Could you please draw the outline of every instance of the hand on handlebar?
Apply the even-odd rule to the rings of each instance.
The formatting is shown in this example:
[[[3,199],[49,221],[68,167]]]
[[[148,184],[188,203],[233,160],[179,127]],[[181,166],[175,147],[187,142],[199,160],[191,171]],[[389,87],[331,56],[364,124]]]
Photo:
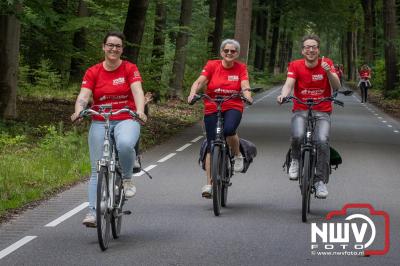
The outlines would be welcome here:
[[[70,118],[73,124],[74,123],[79,123],[84,119],[80,116],[80,112],[78,113],[76,113],[76,112],[72,114]]]
[[[146,113],[145,115],[143,112],[141,112],[137,111],[136,114],[137,114],[139,119],[144,123],[146,123],[147,119]]]

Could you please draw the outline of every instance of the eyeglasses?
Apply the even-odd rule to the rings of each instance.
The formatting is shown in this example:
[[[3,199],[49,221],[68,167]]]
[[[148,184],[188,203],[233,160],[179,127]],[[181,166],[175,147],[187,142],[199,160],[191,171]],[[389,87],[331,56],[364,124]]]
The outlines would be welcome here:
[[[237,50],[227,49],[223,49],[223,51],[226,55],[227,54],[230,52],[232,54],[236,54],[237,52]]]
[[[118,50],[121,50],[123,46],[119,44],[107,43],[105,45],[108,49],[112,50],[114,47]]]
[[[319,48],[319,46],[314,45],[316,46],[312,46],[306,45],[308,46],[303,46],[303,49],[307,51],[314,50],[318,50]]]

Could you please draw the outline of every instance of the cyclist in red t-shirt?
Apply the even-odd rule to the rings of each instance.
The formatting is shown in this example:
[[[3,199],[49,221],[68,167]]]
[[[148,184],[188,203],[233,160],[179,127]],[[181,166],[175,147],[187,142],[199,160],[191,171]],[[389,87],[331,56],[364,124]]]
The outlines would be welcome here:
[[[361,102],[367,102],[368,94],[368,88],[372,87],[371,86],[370,80],[372,72],[368,65],[364,64],[365,65],[362,65],[359,71],[359,77],[360,79],[358,85],[361,91]]]
[[[88,69],[84,76],[80,91],[75,104],[75,111],[71,116],[71,120],[74,121],[78,118],[81,111],[86,108],[91,97],[93,98],[92,109],[98,109],[99,105],[108,104],[112,104],[112,108],[117,110],[127,106],[138,114],[141,120],[146,121],[147,118],[144,112],[145,99],[141,84],[142,80],[138,69],[135,64],[131,63],[120,58],[123,51],[124,35],[119,32],[109,32],[104,38],[103,43],[104,61],[93,66]],[[122,177],[124,181],[125,194],[127,198],[135,196],[136,188],[132,182],[133,166],[134,160],[136,156],[134,148],[140,133],[140,124],[136,121],[132,119],[130,115],[126,113],[122,113],[111,117],[111,130],[113,130],[122,171]],[[82,223],[89,227],[96,227],[95,203],[96,199],[97,175],[97,161],[101,158],[105,131],[104,126],[104,121],[102,117],[93,116],[88,138],[91,164],[91,174],[88,191],[89,203],[89,211]]]
[[[337,74],[341,85],[343,84],[343,73],[341,65],[337,64],[335,64],[335,70]]]
[[[236,40],[229,39],[222,41],[220,52],[222,60],[209,60],[203,69],[201,75],[193,84],[188,99],[189,104],[197,92],[207,84],[206,94],[211,97],[222,96],[228,96],[232,94],[237,93],[244,89],[250,88],[247,70],[247,66],[243,63],[237,61],[240,51],[240,45]],[[224,119],[224,133],[228,144],[233,152],[235,161],[234,169],[237,173],[243,170],[243,158],[240,152],[239,145],[239,138],[236,132],[241,120],[243,109],[243,101],[239,98],[235,98],[222,104],[222,108]],[[210,161],[210,152],[209,150],[211,141],[215,139],[215,134],[217,118],[216,114],[217,110],[215,104],[205,98],[204,103],[204,120],[208,144],[208,152],[206,156],[206,164],[207,183],[202,189],[202,196],[210,199],[212,190],[211,184]],[[243,91],[244,96],[251,102],[253,102],[250,91]]]
[[[320,52],[319,48],[320,40],[318,36],[314,35],[306,35],[302,41],[302,51],[303,59],[296,60],[291,62],[288,69],[286,82],[282,88],[281,95],[277,96],[277,101],[281,104],[284,97],[287,97],[294,89],[294,95],[303,101],[311,98],[315,100],[321,99],[332,95],[332,86],[334,90],[340,89],[340,82],[331,60],[323,57],[319,58]],[[327,198],[328,192],[325,184],[328,182],[330,168],[329,130],[330,132],[330,115],[332,111],[332,106],[331,102],[324,102],[313,107],[314,114],[316,118],[315,137],[317,144],[317,158],[315,180],[316,196],[320,198]],[[291,155],[292,159],[289,170],[289,178],[297,181],[299,174],[300,146],[305,133],[307,114],[306,107],[294,101],[293,110],[293,114],[291,124],[291,134],[292,138]]]

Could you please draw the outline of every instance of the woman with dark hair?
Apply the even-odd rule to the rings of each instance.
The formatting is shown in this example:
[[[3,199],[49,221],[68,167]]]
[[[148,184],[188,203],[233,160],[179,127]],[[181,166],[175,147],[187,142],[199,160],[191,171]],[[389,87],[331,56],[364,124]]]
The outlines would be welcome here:
[[[91,108],[97,110],[100,105],[111,104],[113,110],[118,110],[127,106],[138,114],[141,120],[146,121],[147,118],[144,112],[145,99],[141,84],[142,80],[138,69],[135,64],[129,62],[121,59],[125,36],[119,32],[109,32],[103,40],[102,49],[104,53],[104,60],[88,69],[85,74],[82,83],[80,91],[75,104],[75,111],[71,116],[71,120],[74,121],[78,118],[81,111],[86,108],[91,97],[93,97],[93,104]],[[133,197],[137,191],[132,181],[133,164],[136,156],[134,147],[139,138],[140,130],[140,124],[127,113],[123,113],[111,117],[111,130],[113,130],[122,170],[122,175],[126,196],[128,198]],[[91,166],[91,175],[88,188],[89,206],[89,211],[82,223],[89,227],[96,227],[96,215],[95,208],[97,180],[97,161],[101,158],[105,131],[104,126],[104,119],[93,115],[88,137]]]

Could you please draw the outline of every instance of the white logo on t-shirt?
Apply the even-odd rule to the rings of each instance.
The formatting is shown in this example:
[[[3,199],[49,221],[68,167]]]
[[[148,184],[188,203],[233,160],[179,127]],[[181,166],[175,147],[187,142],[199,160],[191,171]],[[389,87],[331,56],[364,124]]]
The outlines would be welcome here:
[[[125,78],[123,77],[118,78],[113,80],[113,85],[118,85],[126,83],[125,82]]]

